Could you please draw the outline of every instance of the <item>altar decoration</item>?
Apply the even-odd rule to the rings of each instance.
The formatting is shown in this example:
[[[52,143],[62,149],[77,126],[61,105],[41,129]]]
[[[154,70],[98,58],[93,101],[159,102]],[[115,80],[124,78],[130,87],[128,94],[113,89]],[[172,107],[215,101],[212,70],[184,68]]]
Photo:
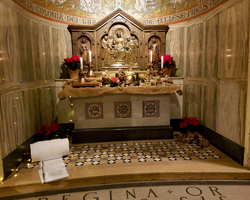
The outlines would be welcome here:
[[[70,75],[70,78],[72,78],[76,76],[78,76],[78,74],[80,70],[80,60],[79,56],[72,55],[72,56],[73,57],[64,59],[64,62],[63,63],[67,68]]]
[[[176,141],[192,143],[196,143],[202,148],[209,146],[209,141],[207,140],[201,135],[197,132],[198,127],[200,124],[200,122],[194,117],[183,117],[183,122],[180,123],[180,128],[181,132],[176,132],[174,133]]]
[[[162,56],[155,59],[157,60],[153,61],[153,64],[159,66],[159,72],[162,73],[162,76],[168,75],[169,76],[173,76],[171,77],[175,76],[175,74],[177,70],[174,59],[172,59],[174,58],[170,56],[172,55],[164,55]]]
[[[52,123],[50,124],[52,125],[48,126],[44,124],[41,129],[37,130],[36,129],[36,133],[38,133],[42,138],[42,140],[46,140],[58,138],[68,138],[68,135],[65,130],[63,130],[59,124],[57,123],[59,122],[54,122],[56,123]]]
[[[118,86],[119,81],[118,77],[111,77],[108,81],[108,82],[110,86],[110,87],[114,87]]]

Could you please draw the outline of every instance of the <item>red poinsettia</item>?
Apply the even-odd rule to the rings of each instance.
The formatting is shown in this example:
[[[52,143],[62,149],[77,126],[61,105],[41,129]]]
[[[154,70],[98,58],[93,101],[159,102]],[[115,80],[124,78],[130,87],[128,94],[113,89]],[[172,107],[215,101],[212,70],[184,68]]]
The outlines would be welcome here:
[[[200,122],[194,117],[183,117],[183,122],[180,123],[180,128],[186,128],[184,129],[192,131],[193,128],[200,124]]]
[[[164,67],[166,67],[166,66],[174,63],[174,61],[173,57],[170,56],[172,55],[163,55],[163,59]],[[156,62],[155,60],[154,63],[160,65],[161,63],[161,57],[156,58]]]
[[[80,60],[79,56],[72,55],[72,56],[73,57],[69,58],[64,59],[64,60],[63,64],[65,65],[73,71],[77,70],[75,69],[80,69]]]
[[[167,63],[171,64],[173,60],[174,59],[170,56],[172,55],[164,55],[163,58],[163,63],[169,62]]]
[[[52,123],[50,124],[52,125],[48,126],[44,124],[41,129],[37,130],[36,129],[36,133],[40,134],[44,134],[46,136],[51,135],[49,134],[57,132],[60,128],[61,130],[60,124],[59,126],[58,122],[54,122],[56,123]]]

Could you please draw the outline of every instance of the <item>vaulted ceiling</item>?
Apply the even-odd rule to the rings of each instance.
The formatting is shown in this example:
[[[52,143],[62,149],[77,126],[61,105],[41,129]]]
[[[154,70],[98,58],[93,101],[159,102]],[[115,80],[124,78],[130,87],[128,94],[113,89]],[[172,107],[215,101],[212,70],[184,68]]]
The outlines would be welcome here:
[[[228,0],[12,0],[27,10],[37,15],[51,20],[69,24],[79,24],[86,25],[93,24],[103,18],[118,7],[121,8],[128,13],[145,24],[169,24],[176,23],[188,20],[204,14],[217,7]]]

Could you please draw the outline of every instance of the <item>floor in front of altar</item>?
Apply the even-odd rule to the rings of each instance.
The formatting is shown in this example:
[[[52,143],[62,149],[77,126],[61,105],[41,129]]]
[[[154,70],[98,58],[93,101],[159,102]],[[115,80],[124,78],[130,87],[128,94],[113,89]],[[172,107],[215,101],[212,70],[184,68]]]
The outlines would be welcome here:
[[[236,180],[234,179],[243,180],[250,179],[250,170],[240,165],[211,145],[203,149],[194,144],[180,143],[173,140],[154,140],[146,141],[143,140],[139,141],[106,142],[100,143],[70,144],[70,155],[63,157],[63,159],[70,178],[61,180],[42,185],[46,189],[69,187],[76,187],[76,186],[123,182],[159,180]],[[37,185],[41,185],[38,173],[40,167],[39,163],[32,163],[28,161],[21,164],[17,171],[15,171],[0,185],[0,189],[3,187],[17,187]]]

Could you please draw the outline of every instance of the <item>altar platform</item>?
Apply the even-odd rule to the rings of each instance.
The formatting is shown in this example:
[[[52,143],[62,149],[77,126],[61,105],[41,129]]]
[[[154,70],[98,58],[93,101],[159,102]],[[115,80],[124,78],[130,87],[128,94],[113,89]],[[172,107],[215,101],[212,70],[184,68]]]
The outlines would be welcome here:
[[[39,164],[26,161],[18,167],[18,171],[14,170],[9,178],[0,184],[0,199],[17,199],[15,198],[6,198],[6,196],[17,195],[21,198],[37,195],[38,196],[45,196],[49,194],[65,194],[74,188],[76,190],[80,187],[86,187],[91,188],[98,185],[99,189],[104,188],[109,184],[115,184],[128,182],[132,184],[139,184],[146,181],[178,181],[183,184],[190,180],[217,181],[223,181],[230,182],[238,180],[250,180],[250,170],[245,168],[237,163],[214,147],[212,145],[202,149],[198,146],[185,143],[176,142],[172,140],[151,140],[129,141],[106,142],[94,143],[70,144],[70,154],[63,157],[66,168],[69,174],[69,178],[45,184],[41,184],[38,172],[40,168]]]

